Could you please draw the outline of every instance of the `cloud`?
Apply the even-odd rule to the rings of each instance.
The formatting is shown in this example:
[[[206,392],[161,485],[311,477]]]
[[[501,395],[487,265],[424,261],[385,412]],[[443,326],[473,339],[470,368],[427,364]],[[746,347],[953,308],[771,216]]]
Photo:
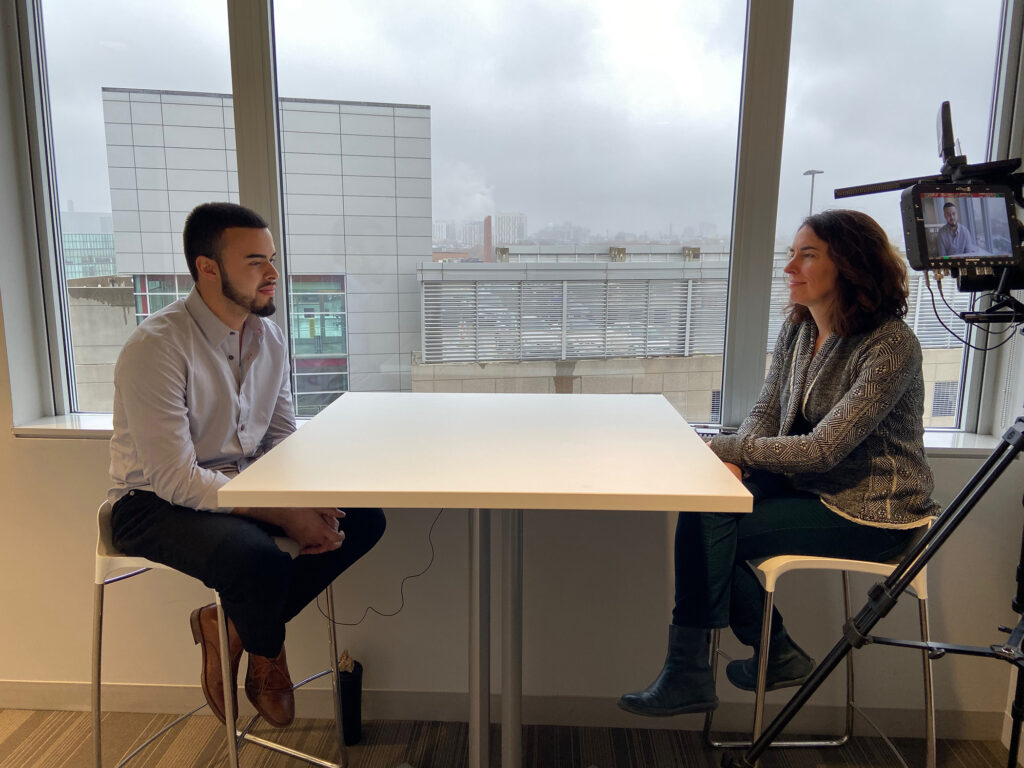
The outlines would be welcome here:
[[[485,172],[481,169],[460,160],[441,161],[436,163],[437,169],[433,175],[433,208],[434,218],[440,220],[481,220],[486,216],[495,213],[494,189],[487,181]]]
[[[410,2],[406,0],[295,0],[275,6],[281,96],[424,104],[431,105],[435,217],[472,219],[499,209],[527,212],[531,225],[569,220],[597,231],[661,232],[709,221],[722,233],[730,227],[744,24],[744,3],[667,0],[531,0],[502,4],[489,0]],[[972,162],[984,159],[1000,1],[977,0],[967,13],[962,3],[865,0],[855,3],[798,3],[795,12],[778,220],[783,237],[806,215],[809,193],[808,167],[826,171],[816,179],[815,206],[834,205],[833,188],[938,171],[933,120],[941,100],[952,100],[956,129]],[[119,0],[85,6],[69,0],[44,1],[59,162],[62,197],[102,200],[106,193],[101,133],[81,127],[97,118],[100,86],[228,92],[231,84],[224,7],[193,0],[170,7]],[[895,238],[899,236],[898,199],[892,195],[846,201],[879,217]],[[970,55],[953,57],[935,53],[964,47],[956,41],[969,41]]]

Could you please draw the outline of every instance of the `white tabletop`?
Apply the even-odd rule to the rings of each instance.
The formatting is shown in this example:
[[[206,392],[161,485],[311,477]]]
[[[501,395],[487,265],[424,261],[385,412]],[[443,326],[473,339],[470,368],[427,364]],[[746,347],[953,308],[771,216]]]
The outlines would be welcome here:
[[[347,393],[219,491],[218,500],[224,506],[349,506],[507,509],[558,509],[750,512],[753,498],[661,395],[452,394],[432,393]]]

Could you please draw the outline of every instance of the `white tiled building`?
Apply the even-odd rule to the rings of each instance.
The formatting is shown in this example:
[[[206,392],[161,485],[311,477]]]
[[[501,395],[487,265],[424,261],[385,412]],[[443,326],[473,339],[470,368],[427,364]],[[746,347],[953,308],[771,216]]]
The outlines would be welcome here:
[[[415,265],[431,259],[430,107],[315,100],[281,99],[286,251],[291,277],[291,328],[295,352],[295,392],[300,411],[314,411],[341,390],[410,390],[411,353],[419,339],[419,294]],[[118,273],[135,275],[137,315],[144,316],[190,287],[180,240],[185,216],[198,203],[214,200],[239,201],[231,97],[226,95],[103,88],[103,100]]]

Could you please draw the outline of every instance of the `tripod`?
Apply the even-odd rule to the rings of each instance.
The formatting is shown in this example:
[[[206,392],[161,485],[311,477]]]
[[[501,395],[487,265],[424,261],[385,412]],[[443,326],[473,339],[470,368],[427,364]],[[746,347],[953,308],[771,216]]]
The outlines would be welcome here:
[[[940,643],[907,641],[871,636],[867,634],[891,609],[919,572],[925,566],[1024,447],[1024,417],[1019,417],[1002,437],[1001,441],[980,468],[884,582],[875,585],[868,591],[868,602],[844,627],[843,636],[777,716],[742,756],[724,755],[722,762],[723,768],[753,768],[760,757],[813,694],[850,651],[867,643],[875,643],[927,650],[934,659],[952,653],[999,659],[1011,663],[1017,668],[1015,698],[1011,709],[1012,723],[1008,768],[1016,768],[1021,728],[1024,718],[1024,650],[1024,615],[1011,631],[1007,641],[987,647],[962,646]],[[1022,537],[1021,556],[1016,575],[1017,590],[1011,606],[1016,614],[1024,614],[1024,542]]]

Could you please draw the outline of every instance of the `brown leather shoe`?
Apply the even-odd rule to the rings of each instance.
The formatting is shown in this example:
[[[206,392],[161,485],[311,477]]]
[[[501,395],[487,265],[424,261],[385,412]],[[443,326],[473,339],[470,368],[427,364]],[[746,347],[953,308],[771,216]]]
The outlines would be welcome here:
[[[221,723],[225,723],[225,704],[220,656],[220,641],[218,628],[216,604],[210,604],[191,612],[190,623],[195,643],[202,646],[202,660],[201,683],[203,692],[211,710]],[[231,673],[233,710],[237,719],[238,710],[237,699],[237,676],[240,659],[243,648],[241,640],[229,618],[227,622]]]
[[[294,718],[294,698],[293,685],[289,675],[284,646],[277,658],[269,658],[250,653],[249,657],[245,689],[247,697],[262,717],[273,726],[285,727],[291,724]]]

